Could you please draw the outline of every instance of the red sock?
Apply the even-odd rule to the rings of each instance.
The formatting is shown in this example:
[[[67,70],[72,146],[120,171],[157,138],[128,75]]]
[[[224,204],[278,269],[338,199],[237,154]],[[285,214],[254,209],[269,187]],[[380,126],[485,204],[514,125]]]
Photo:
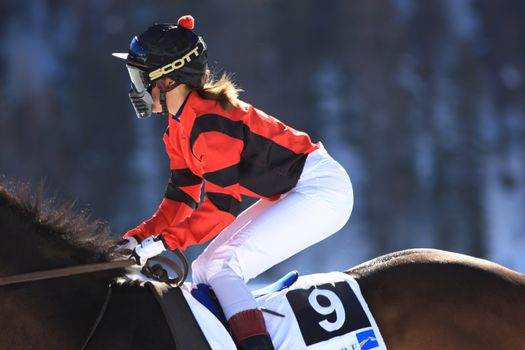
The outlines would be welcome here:
[[[269,335],[268,331],[267,331],[263,315],[261,311],[257,309],[249,309],[251,310],[246,310],[233,315],[228,321],[232,331],[234,340],[237,345],[244,340],[251,337],[259,335]]]

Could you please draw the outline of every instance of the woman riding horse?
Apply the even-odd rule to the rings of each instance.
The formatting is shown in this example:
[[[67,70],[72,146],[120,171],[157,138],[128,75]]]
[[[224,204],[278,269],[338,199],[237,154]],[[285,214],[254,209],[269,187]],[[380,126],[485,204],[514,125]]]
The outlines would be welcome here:
[[[222,306],[239,349],[273,349],[262,314],[245,283],[278,263],[337,232],[348,221],[353,205],[352,185],[346,171],[330,156],[321,143],[313,144],[309,137],[237,98],[239,90],[226,74],[214,81],[207,64],[207,49],[204,40],[193,32],[194,18],[185,15],[175,24],[156,24],[132,39],[128,54],[114,54],[125,59],[131,82],[130,98],[139,118],[162,114],[169,122],[164,139],[170,161],[171,175],[165,195],[157,211],[151,218],[125,234],[125,248],[135,248],[133,253],[141,263],[169,248],[184,249],[193,244],[203,243],[218,235],[192,265],[194,282],[211,285]],[[239,215],[242,195],[258,198],[257,202]],[[203,181],[207,193],[197,209]]]

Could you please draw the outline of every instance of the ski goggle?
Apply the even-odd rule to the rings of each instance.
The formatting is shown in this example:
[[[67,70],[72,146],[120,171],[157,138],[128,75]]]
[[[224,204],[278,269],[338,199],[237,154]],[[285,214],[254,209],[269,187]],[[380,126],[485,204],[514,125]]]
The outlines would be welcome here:
[[[147,72],[131,65],[127,64],[126,63],[126,67],[128,71],[131,81],[135,88],[137,92],[142,92],[147,90],[151,88],[152,83],[148,76]]]

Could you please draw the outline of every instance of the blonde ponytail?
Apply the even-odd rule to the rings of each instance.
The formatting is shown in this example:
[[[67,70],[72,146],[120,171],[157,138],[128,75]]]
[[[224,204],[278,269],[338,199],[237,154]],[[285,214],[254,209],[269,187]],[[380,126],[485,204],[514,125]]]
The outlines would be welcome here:
[[[221,107],[227,110],[241,106],[240,105],[240,100],[238,99],[239,93],[244,91],[238,87],[234,81],[231,74],[227,73],[223,73],[217,81],[209,69],[206,69],[205,75],[203,78],[203,83],[202,87],[196,88],[196,90],[200,97],[204,99],[215,100],[221,105]]]

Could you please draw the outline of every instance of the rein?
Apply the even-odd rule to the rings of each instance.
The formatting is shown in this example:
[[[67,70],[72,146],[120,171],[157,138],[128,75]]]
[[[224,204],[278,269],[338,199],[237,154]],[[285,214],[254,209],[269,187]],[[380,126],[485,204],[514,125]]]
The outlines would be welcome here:
[[[135,260],[131,258],[126,260],[81,265],[63,268],[52,269],[43,271],[19,274],[11,276],[0,277],[0,287],[4,286],[36,281],[45,280],[76,275],[129,267],[136,264]],[[186,257],[178,248],[173,252],[182,263],[182,270],[176,263],[170,259],[162,256],[157,256],[150,259],[143,270],[143,273],[147,276],[172,285],[179,286],[186,280],[189,269],[189,265]],[[159,270],[151,269],[150,264],[155,262],[163,264],[169,267],[177,274],[177,278],[172,279],[168,277],[166,271],[161,269]]]
[[[110,262],[90,264],[54,269],[37,272],[27,273],[4,277],[0,277],[0,286],[4,286],[22,283],[70,276],[101,271],[116,269],[132,266],[137,263],[133,260],[129,259],[129,260],[116,261]]]

